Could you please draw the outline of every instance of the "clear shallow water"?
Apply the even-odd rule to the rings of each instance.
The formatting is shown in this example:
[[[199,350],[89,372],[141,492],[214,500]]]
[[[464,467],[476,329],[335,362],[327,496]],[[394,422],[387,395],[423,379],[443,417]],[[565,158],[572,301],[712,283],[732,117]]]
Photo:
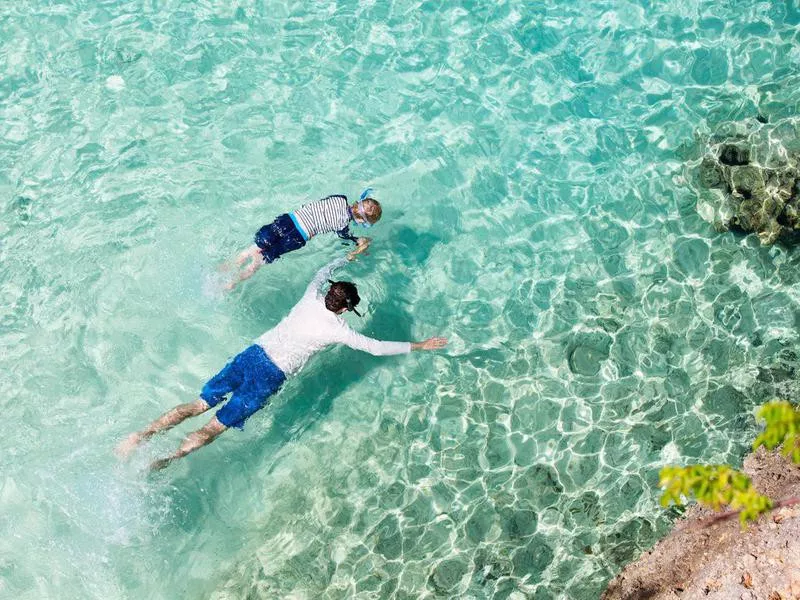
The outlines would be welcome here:
[[[595,597],[619,566],[666,531],[669,518],[657,507],[656,472],[666,461],[739,461],[753,427],[748,410],[775,391],[763,370],[780,361],[791,374],[798,316],[798,253],[715,231],[698,216],[685,162],[698,159],[703,136],[725,121],[765,115],[791,132],[798,103],[798,9],[790,2],[502,3],[492,8],[470,3],[202,3],[23,2],[0,9],[0,300],[0,403],[4,418],[0,478],[0,596],[11,598],[244,598]],[[139,469],[203,421],[188,423],[145,448],[128,466],[110,454],[115,442],[173,405],[191,399],[210,375],[290,308],[314,271],[342,246],[324,239],[271,267],[228,298],[215,292],[215,267],[249,240],[256,228],[287,208],[334,191],[355,195],[369,182],[386,208],[371,257],[349,269],[370,309],[358,326],[371,335],[399,339],[445,334],[452,342],[448,353],[379,359],[337,348],[322,355],[241,433],[234,432],[161,475],[146,478]]]

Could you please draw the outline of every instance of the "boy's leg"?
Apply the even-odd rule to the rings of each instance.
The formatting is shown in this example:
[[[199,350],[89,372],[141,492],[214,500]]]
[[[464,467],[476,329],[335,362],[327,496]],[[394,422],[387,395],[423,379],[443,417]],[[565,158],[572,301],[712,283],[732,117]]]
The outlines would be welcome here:
[[[219,271],[227,272],[231,270],[231,266],[234,265],[240,268],[242,264],[248,260],[252,256],[254,248],[257,250],[257,246],[251,246],[246,249],[237,255],[235,259],[231,262],[227,261],[223,262],[218,268]]]
[[[248,259],[252,260],[256,260],[261,258],[260,254],[260,250],[258,246],[253,245],[248,248],[239,254],[236,260],[236,264],[241,267]]]
[[[160,470],[167,466],[171,461],[184,456],[214,441],[214,439],[228,428],[220,422],[215,415],[205,426],[198,430],[189,434],[183,441],[178,450],[170,456],[154,461],[150,466],[151,470]]]
[[[237,272],[229,283],[225,286],[227,290],[231,290],[239,283],[253,276],[258,269],[264,264],[264,258],[259,247],[254,245],[244,251],[237,257],[236,262],[237,266],[241,267],[249,258],[250,262],[243,270]]]
[[[201,414],[210,408],[209,404],[201,398],[193,402],[182,404],[168,411],[148,425],[144,430],[131,434],[117,446],[116,453],[122,458],[126,457],[141,443],[161,431],[168,430],[190,417]]]
[[[303,247],[306,242],[304,236],[297,228],[290,215],[284,214],[279,216],[270,224],[263,226],[255,235],[255,245],[240,254],[236,261],[239,268],[248,258],[252,261],[244,270],[236,274],[233,280],[225,286],[227,290],[231,290],[240,282],[250,278],[265,262],[271,263],[278,259],[281,255]]]

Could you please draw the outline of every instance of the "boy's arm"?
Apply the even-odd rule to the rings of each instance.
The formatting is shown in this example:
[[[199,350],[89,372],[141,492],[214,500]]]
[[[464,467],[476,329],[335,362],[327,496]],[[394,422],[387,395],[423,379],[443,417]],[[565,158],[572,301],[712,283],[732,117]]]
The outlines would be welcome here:
[[[352,251],[347,254],[347,259],[351,261],[354,260],[357,255],[365,252],[368,248],[371,242],[371,238],[363,237],[358,239],[357,246],[355,250]]]
[[[350,232],[349,225],[347,225],[342,229],[336,232],[339,237],[344,240],[354,242],[352,243],[358,244],[360,238],[356,237]]]
[[[352,242],[356,244],[356,248],[347,255],[349,260],[353,260],[357,255],[366,251],[372,240],[368,237],[357,237],[352,234],[349,229],[349,226],[345,226],[344,228],[336,232],[340,238]]]

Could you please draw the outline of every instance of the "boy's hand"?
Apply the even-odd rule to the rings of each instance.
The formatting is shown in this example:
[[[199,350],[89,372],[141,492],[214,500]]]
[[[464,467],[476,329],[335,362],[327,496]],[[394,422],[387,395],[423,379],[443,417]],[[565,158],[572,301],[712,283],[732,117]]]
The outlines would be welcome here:
[[[347,259],[350,261],[354,260],[358,254],[365,252],[368,248],[371,242],[371,238],[365,237],[359,237],[358,240],[356,249],[347,254]]]
[[[442,348],[447,345],[448,340],[443,337],[432,337],[422,342],[412,342],[411,347],[412,351],[415,350],[436,350]]]

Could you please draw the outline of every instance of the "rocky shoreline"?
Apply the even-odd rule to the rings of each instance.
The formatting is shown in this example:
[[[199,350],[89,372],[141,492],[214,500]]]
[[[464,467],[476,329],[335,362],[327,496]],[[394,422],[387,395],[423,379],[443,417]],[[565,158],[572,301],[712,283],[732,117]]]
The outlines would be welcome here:
[[[800,599],[800,506],[785,507],[769,513],[743,531],[735,518],[706,528],[698,527],[698,522],[712,515],[713,511],[694,505],[689,509],[670,534],[637,560],[626,567],[610,582],[601,600],[779,600]],[[780,455],[760,450],[745,458],[743,471],[749,475],[758,490],[774,499],[800,495],[800,469]]]

